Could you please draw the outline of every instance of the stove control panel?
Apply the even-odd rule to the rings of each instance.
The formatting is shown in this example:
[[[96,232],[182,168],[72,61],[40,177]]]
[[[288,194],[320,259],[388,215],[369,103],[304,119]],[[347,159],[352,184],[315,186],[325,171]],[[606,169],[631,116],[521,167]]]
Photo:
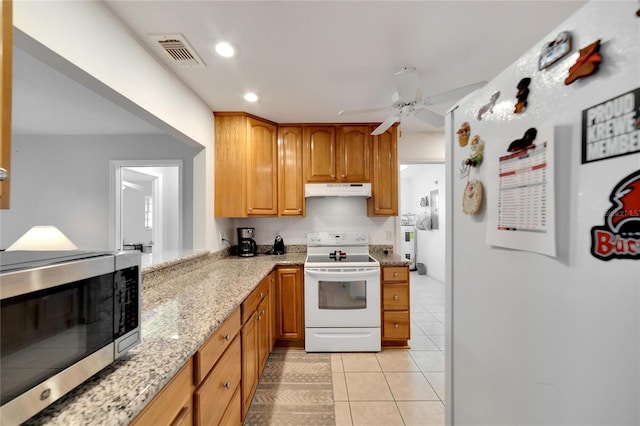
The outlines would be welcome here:
[[[307,246],[343,246],[348,245],[352,246],[367,245],[369,244],[369,237],[367,233],[363,232],[339,232],[335,233],[325,232],[320,232],[316,233],[307,233]]]

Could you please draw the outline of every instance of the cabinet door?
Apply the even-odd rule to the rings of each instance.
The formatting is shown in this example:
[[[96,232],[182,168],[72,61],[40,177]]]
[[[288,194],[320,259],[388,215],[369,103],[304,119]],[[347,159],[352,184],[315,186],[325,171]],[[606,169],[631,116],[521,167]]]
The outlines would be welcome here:
[[[337,151],[335,130],[335,126],[309,126],[304,129],[305,157],[305,161],[304,166],[306,178],[306,182],[332,182],[336,181],[336,160]]]
[[[287,127],[279,127],[278,135],[278,212],[279,216],[305,216],[305,209],[303,163],[302,127]]]
[[[339,135],[338,140],[339,149],[338,160],[339,180],[343,182],[369,182],[371,165],[370,162],[371,150],[371,146],[370,142],[371,138],[369,126],[338,126]]]
[[[1,87],[0,110],[0,115],[2,122],[0,137],[0,166],[8,175],[11,171],[10,166],[11,142],[12,82],[12,60],[13,38],[12,1],[2,0],[0,4],[1,59],[0,70],[0,83]],[[0,181],[0,209],[8,209],[10,196],[10,177]]]
[[[372,197],[368,199],[368,216],[398,216],[398,187],[397,164],[397,126],[394,126],[384,133],[373,137],[373,172]]]
[[[273,349],[277,335],[276,325],[277,295],[276,284],[277,278],[276,271],[274,270],[268,275],[269,281],[270,309],[269,322],[270,334],[269,351],[270,353]]]
[[[246,181],[247,171],[247,125],[245,116],[216,113],[215,118],[214,177],[214,201],[215,217],[247,217]]]
[[[247,215],[277,215],[277,135],[275,126],[249,117],[247,123],[248,144],[247,155]]]
[[[293,341],[298,344],[303,344],[304,334],[304,317],[303,278],[301,267],[277,268],[277,285],[278,309],[276,321],[278,340]]]
[[[258,373],[258,339],[257,316],[255,312],[244,325],[241,332],[242,342],[242,386],[242,414],[243,420],[248,410],[259,378]]]
[[[259,372],[258,376],[260,376],[269,356],[270,348],[270,344],[269,340],[270,334],[270,325],[269,321],[270,313],[270,295],[266,295],[258,307],[257,313],[258,341],[258,358]]]

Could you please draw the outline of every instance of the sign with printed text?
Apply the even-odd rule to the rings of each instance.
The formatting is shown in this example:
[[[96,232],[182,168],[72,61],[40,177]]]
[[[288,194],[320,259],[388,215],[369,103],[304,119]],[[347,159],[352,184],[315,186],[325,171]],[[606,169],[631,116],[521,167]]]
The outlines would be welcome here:
[[[636,153],[640,153],[640,87],[634,90],[611,99],[582,111],[582,164]]]

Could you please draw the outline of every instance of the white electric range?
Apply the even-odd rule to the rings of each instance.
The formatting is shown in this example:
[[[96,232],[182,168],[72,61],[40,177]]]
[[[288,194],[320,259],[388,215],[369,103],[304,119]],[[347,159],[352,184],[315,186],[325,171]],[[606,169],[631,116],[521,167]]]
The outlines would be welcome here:
[[[304,267],[305,327],[305,351],[310,352],[376,352],[381,350],[380,287],[380,263],[369,255],[369,238],[366,233],[358,232],[320,232],[307,234],[307,256]]]

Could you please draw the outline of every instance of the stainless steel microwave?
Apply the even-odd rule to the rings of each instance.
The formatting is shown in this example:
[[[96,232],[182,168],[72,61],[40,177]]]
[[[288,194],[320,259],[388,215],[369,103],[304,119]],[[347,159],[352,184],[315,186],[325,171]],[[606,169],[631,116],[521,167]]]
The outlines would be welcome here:
[[[0,424],[8,426],[24,422],[123,355],[140,341],[141,283],[141,255],[137,250],[117,253],[73,252],[0,252],[0,401]]]

